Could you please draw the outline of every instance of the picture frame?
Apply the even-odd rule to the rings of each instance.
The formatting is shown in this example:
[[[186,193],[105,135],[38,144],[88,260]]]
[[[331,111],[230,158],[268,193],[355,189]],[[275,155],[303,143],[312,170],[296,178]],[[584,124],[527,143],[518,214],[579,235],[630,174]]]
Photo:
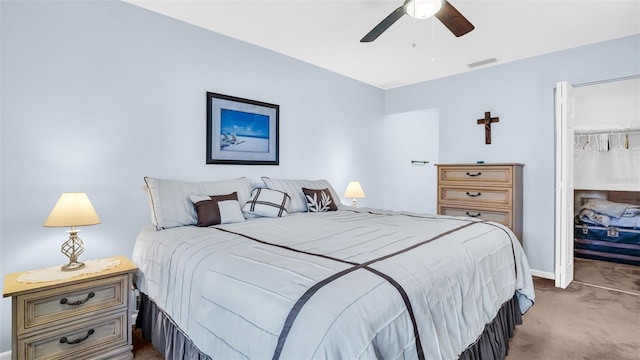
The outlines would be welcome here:
[[[266,165],[279,165],[279,105],[252,100],[210,92],[206,92],[207,106],[206,164]]]

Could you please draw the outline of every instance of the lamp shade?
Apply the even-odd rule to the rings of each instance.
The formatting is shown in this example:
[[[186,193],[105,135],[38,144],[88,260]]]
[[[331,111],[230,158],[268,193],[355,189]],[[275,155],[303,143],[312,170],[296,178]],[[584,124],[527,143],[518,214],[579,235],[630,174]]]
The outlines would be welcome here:
[[[92,205],[86,193],[74,192],[63,193],[42,226],[49,227],[65,227],[82,226],[100,224],[101,222]]]
[[[344,194],[344,197],[351,198],[365,198],[365,195],[359,182],[357,181],[351,181],[348,185],[348,186]]]

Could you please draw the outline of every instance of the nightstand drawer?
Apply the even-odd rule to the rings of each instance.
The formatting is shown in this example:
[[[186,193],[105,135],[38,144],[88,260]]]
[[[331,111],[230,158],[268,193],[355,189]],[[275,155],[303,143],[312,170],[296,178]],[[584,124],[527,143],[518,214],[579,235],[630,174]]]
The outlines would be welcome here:
[[[33,330],[40,326],[55,326],[58,322],[74,320],[90,315],[94,316],[98,313],[113,310],[121,307],[126,308],[128,304],[128,274],[118,276],[78,283],[48,290],[40,291],[18,296],[17,301],[17,313],[22,315],[18,318],[17,335]]]
[[[439,174],[439,183],[441,184],[454,183],[463,183],[467,185],[475,183],[491,184],[491,186],[511,186],[512,182],[512,168],[508,166],[493,166],[485,165],[483,166],[469,166],[441,167]]]
[[[123,356],[131,358],[131,345],[127,346],[130,342],[130,331],[127,327],[128,310],[125,310],[109,315],[92,319],[82,323],[62,326],[36,335],[18,339],[18,359],[45,359],[49,360],[60,359],[70,360],[75,359],[102,359]]]
[[[510,211],[501,211],[482,209],[463,208],[459,208],[447,206],[440,206],[439,210],[439,214],[447,215],[452,216],[462,216],[473,217],[481,219],[485,221],[491,221],[499,223],[504,225],[508,227],[512,227],[511,221],[512,217]]]
[[[468,204],[474,204],[494,206],[504,206],[509,207],[512,203],[512,192],[511,188],[488,188],[450,187],[440,187],[439,196],[439,201],[444,202],[456,202]]]

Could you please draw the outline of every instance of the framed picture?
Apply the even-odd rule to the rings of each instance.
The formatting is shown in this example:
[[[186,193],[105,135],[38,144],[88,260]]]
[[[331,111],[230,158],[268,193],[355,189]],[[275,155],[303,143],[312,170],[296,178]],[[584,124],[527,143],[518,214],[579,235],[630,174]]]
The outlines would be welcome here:
[[[279,105],[272,104],[225,95],[207,92],[207,145],[206,164],[271,165],[279,165]]]

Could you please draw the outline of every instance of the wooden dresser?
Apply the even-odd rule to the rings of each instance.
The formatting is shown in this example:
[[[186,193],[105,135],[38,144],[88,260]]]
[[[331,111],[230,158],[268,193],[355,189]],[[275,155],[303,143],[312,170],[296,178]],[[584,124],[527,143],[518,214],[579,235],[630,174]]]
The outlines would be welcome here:
[[[488,221],[492,221],[503,224],[510,228],[522,244],[522,233],[523,215],[522,194],[523,164],[511,163],[503,164],[437,164],[438,170],[438,213],[443,215],[476,217]]]

